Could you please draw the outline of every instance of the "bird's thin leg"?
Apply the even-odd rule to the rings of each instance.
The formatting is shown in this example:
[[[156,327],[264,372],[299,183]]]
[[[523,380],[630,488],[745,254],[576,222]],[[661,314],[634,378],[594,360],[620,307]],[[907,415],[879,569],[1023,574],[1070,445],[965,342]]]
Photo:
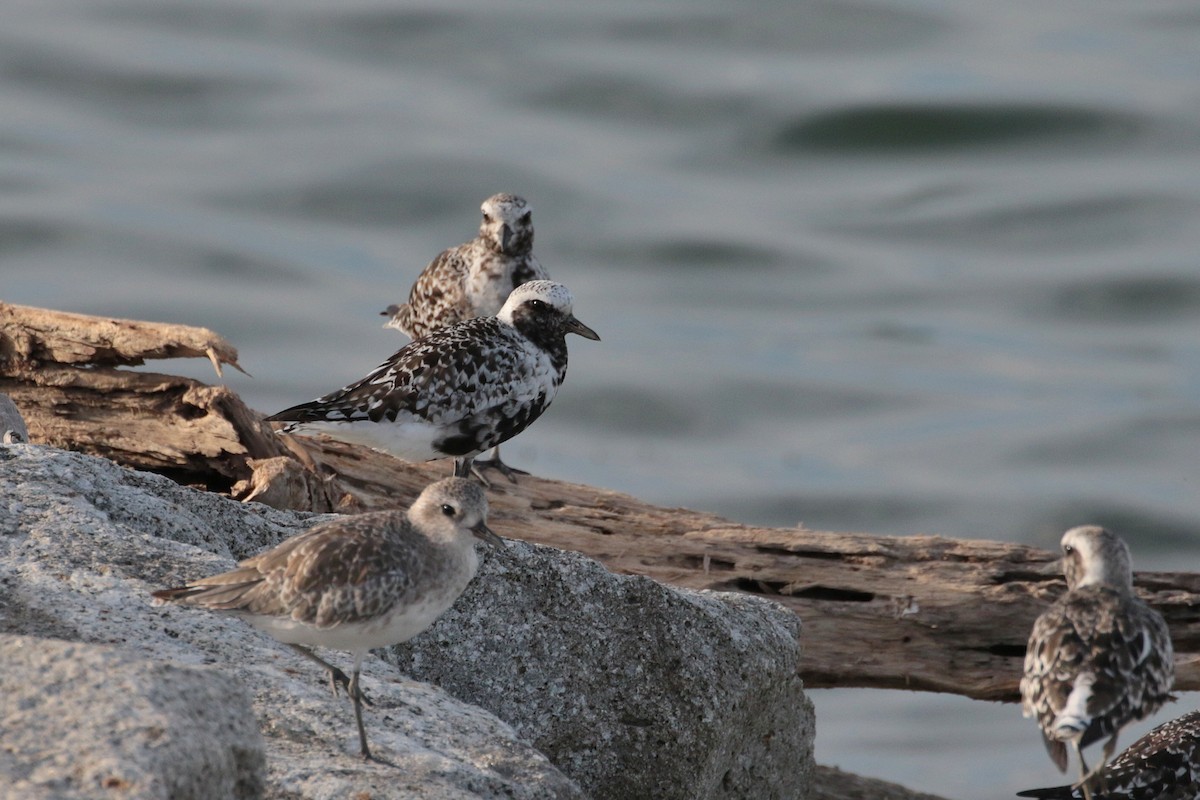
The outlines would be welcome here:
[[[355,664],[349,686],[348,691],[352,699],[358,731],[362,758],[367,761],[372,758],[368,745],[362,717],[362,701],[364,697],[359,685],[360,679],[360,668],[361,656],[356,655]]]
[[[346,689],[347,693],[352,696],[352,681],[343,671],[329,663],[304,646],[296,644],[288,644],[293,650],[326,669],[329,673],[331,690],[336,698],[339,687]],[[362,702],[369,706],[371,702],[365,695],[360,692],[360,698]]]
[[[464,456],[455,458],[454,477],[464,478],[468,479],[473,476],[486,488],[491,488],[491,484],[474,465],[474,456]]]
[[[1092,800],[1092,797],[1089,785],[1089,781],[1092,776],[1092,771],[1088,770],[1079,742],[1081,738],[1076,738],[1072,740],[1072,744],[1078,758],[1080,767],[1080,781],[1073,786],[1073,788],[1080,788],[1084,796],[1084,800]]]
[[[517,483],[517,475],[530,475],[527,471],[517,469],[510,466],[501,460],[500,456],[499,445],[493,447],[491,457],[487,459],[477,459],[474,463],[474,471],[477,476],[481,470],[488,469],[494,469],[499,472],[512,483]]]

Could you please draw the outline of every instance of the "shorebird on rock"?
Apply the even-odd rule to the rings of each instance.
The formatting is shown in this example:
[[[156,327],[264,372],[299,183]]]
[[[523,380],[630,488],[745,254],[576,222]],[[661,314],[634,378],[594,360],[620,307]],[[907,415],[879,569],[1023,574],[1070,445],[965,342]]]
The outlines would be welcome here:
[[[500,548],[504,542],[486,526],[487,502],[482,485],[456,477],[429,484],[407,511],[385,511],[346,516],[323,522],[263,553],[241,562],[236,569],[179,587],[152,592],[155,601],[195,606],[240,617],[328,670],[335,696],[339,686],[345,688],[353,703],[362,757],[371,758],[362,718],[362,704],[366,699],[359,685],[362,660],[369,650],[407,641],[427,628],[458,598],[475,574],[479,563],[473,545],[475,537]],[[312,652],[311,646],[347,650],[353,654],[352,678]]]
[[[455,476],[468,477],[476,455],[519,434],[551,404],[566,374],[568,356],[565,335],[571,332],[598,342],[600,336],[573,316],[573,296],[563,284],[540,280],[527,283],[514,290],[496,316],[470,319],[438,330],[405,346],[364,378],[334,392],[269,416],[268,420],[286,422],[283,432],[324,432],[336,438],[358,443],[413,461],[455,457]]]
[[[1082,526],[1066,531],[1061,541],[1068,592],[1036,620],[1028,644],[1020,686],[1025,716],[1036,718],[1052,761],[1065,773],[1068,762],[1067,743],[1072,746],[1080,762],[1080,781],[1076,785],[1088,800],[1093,796],[1091,787],[1114,752],[1120,730],[1127,724],[1154,714],[1168,698],[1174,679],[1172,642],[1163,616],[1135,597],[1129,551],[1123,540],[1099,526]],[[1089,771],[1081,753],[1085,746],[1108,737],[1100,763]]]

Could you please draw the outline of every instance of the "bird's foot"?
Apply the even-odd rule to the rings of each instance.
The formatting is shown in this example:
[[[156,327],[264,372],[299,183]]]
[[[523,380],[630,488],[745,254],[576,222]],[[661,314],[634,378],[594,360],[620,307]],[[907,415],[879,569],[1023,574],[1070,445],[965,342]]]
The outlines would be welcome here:
[[[335,667],[331,667],[329,672],[331,689],[335,697],[339,696],[339,688],[344,689],[348,697],[355,700],[354,693],[357,692],[357,699],[369,708],[373,703],[361,688],[357,686],[352,686],[352,681],[343,671]]]
[[[473,471],[482,481],[481,470],[492,469],[497,471],[512,483],[517,484],[517,475],[522,475],[529,476],[529,472],[512,467],[500,460],[498,455],[492,458],[486,459],[475,459],[473,466]]]

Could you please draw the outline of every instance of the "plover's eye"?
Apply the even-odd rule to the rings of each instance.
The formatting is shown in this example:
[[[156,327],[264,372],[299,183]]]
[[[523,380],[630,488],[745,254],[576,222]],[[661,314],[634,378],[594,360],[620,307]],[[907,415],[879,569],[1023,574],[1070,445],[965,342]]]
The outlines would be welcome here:
[[[521,216],[519,221],[523,224],[529,224],[531,221],[531,212],[527,212]]]
[[[486,212],[483,212],[483,222],[490,224],[492,223],[492,218],[490,214]]]
[[[454,516],[456,512],[455,508],[449,504],[442,504],[441,509],[442,513],[447,516],[450,517]]]
[[[539,299],[534,299],[529,302],[530,307],[536,310],[543,310],[547,308],[547,304],[543,301]]]
[[[1063,549],[1065,554],[1069,556],[1073,554],[1074,550],[1073,546],[1069,545],[1065,545]]]

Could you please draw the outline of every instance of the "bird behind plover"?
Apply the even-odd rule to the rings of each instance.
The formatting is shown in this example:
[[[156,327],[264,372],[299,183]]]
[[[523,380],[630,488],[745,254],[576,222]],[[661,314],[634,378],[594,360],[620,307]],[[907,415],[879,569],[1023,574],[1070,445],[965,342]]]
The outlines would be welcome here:
[[[531,209],[524,198],[502,192],[487,198],[481,206],[482,219],[478,234],[473,240],[443,251],[425,267],[411,288],[407,304],[390,306],[381,314],[390,318],[384,327],[394,328],[415,339],[425,336],[440,328],[477,317],[485,317],[497,314],[513,289],[529,281],[549,279],[548,274],[531,252],[534,235]],[[501,461],[498,445],[489,459],[477,459],[476,468],[494,468],[513,481],[518,471]]]
[[[384,511],[347,516],[323,522],[263,553],[241,562],[239,568],[180,587],[152,592],[153,598],[237,615],[328,670],[335,695],[340,684],[352,699],[363,758],[371,757],[361,716],[364,695],[359,686],[361,663],[368,650],[407,641],[429,627],[458,598],[477,571],[478,561],[473,545],[475,536],[496,547],[504,544],[486,525],[487,502],[482,485],[459,478],[447,478],[427,486],[408,511]],[[351,651],[354,660],[351,679],[307,648],[321,647]]]
[[[573,296],[565,286],[549,281],[532,281],[513,291],[497,316],[471,319],[436,331],[405,346],[361,380],[322,397],[271,415],[268,420],[287,422],[284,432],[323,432],[340,439],[360,443],[413,462],[455,456],[455,476],[468,477],[475,455],[517,435],[542,414],[553,400],[566,374],[568,356],[565,335],[571,332],[596,341],[600,336],[573,316]]]
[[[1174,679],[1172,642],[1164,618],[1134,595],[1129,550],[1121,539],[1099,526],[1082,526],[1066,531],[1061,541],[1068,592],[1036,620],[1028,644],[1020,686],[1025,716],[1037,718],[1050,757],[1062,772],[1068,764],[1067,742],[1073,746],[1080,763],[1080,784],[1085,798],[1091,798],[1090,783],[1112,755],[1121,727],[1155,713],[1168,698]],[[1108,736],[1100,763],[1089,772],[1083,759],[1082,749]]]
[[[524,198],[503,192],[487,198],[481,206],[482,220],[477,236],[470,241],[445,250],[426,266],[411,288],[407,304],[389,306],[382,314],[390,318],[385,327],[396,328],[414,339],[428,335],[439,328],[473,318],[496,315],[514,288],[532,280],[546,280],[549,276],[531,252],[534,235],[532,212]]]
[[[1200,710],[1192,712],[1158,726],[1137,741],[1113,760],[1105,770],[1103,797],[1107,800],[1194,800],[1200,797]],[[1082,790],[1069,785],[1018,792],[1018,796],[1058,800],[1079,800],[1084,797]]]

